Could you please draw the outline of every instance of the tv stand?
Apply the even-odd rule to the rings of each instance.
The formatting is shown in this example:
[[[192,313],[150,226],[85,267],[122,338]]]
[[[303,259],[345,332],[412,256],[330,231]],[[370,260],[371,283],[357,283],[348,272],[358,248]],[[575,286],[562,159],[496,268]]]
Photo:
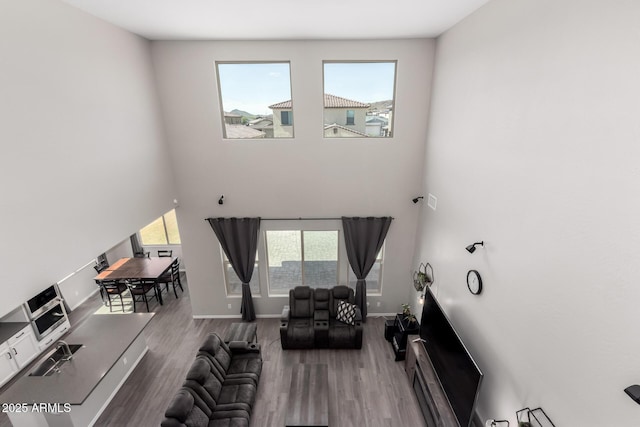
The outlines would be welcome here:
[[[405,364],[405,370],[408,377],[410,386],[413,388],[420,408],[424,416],[427,426],[432,427],[458,427],[458,423],[451,407],[446,397],[432,366],[428,355],[422,343],[409,341],[407,345]]]

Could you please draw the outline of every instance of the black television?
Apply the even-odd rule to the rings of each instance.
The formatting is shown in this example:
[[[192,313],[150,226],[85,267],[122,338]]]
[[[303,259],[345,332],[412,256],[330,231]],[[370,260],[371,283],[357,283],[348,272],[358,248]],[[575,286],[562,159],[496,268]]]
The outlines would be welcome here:
[[[420,335],[433,367],[458,422],[461,427],[470,427],[473,418],[476,402],[483,376],[481,371],[429,288],[426,288],[420,330]]]

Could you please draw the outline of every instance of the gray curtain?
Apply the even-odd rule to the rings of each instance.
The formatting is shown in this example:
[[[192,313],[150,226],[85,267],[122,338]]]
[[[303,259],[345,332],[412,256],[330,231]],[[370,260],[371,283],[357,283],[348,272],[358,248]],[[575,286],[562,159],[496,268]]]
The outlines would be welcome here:
[[[137,234],[133,234],[130,236],[130,240],[133,254],[139,254],[143,252],[143,249],[138,240]]]
[[[256,254],[258,237],[260,222],[260,218],[207,218],[207,219],[219,240],[223,250],[227,257],[235,272],[242,282],[242,300],[241,309],[242,319],[246,321],[252,321],[256,319],[249,283],[253,274]]]
[[[367,310],[366,282],[365,279],[368,274],[375,263],[377,255],[381,248],[393,218],[389,217],[380,217],[376,218],[372,217],[363,218],[357,217],[342,217],[345,245],[349,262],[351,267],[357,278],[355,298],[356,305],[360,308],[363,322],[366,322]]]

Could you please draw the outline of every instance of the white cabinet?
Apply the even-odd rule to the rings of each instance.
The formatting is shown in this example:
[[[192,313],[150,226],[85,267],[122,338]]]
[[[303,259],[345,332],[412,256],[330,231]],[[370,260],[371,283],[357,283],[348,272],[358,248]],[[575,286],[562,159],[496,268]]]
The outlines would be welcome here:
[[[6,341],[0,344],[0,385],[4,384],[10,379],[19,371],[40,354],[40,349],[39,349],[33,333],[32,327],[29,324]]]
[[[0,346],[0,385],[5,384],[8,380],[12,378],[18,370],[17,366],[14,359],[13,354],[9,347],[7,343],[2,343]]]
[[[31,326],[27,326],[8,340],[9,349],[13,354],[13,358],[18,368],[21,369],[34,359],[34,358],[40,354],[40,350],[35,339]]]

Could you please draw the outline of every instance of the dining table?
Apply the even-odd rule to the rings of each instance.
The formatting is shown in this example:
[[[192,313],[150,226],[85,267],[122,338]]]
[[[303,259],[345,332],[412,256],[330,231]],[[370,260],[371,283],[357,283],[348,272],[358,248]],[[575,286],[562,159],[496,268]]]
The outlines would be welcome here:
[[[135,257],[131,258],[122,258],[112,264],[93,278],[98,282],[105,280],[152,280],[156,283],[156,287],[158,291],[159,303],[163,304],[161,292],[158,281],[170,268],[175,259],[171,257]]]

